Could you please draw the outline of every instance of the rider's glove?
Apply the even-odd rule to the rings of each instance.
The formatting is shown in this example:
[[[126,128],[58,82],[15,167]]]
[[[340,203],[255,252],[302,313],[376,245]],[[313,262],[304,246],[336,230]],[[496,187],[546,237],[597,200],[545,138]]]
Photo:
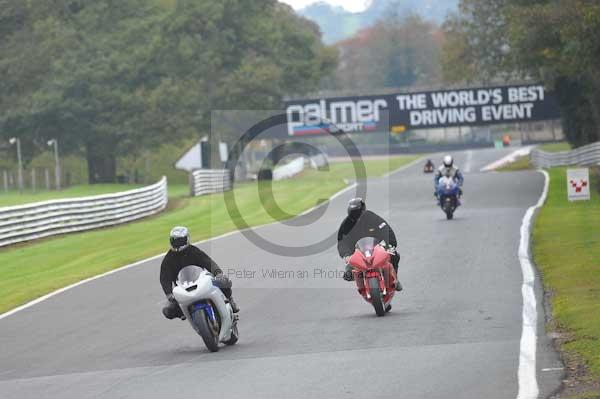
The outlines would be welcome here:
[[[175,299],[173,294],[171,293],[166,296],[167,300],[171,303],[177,303],[176,299]]]
[[[225,275],[222,273],[220,273],[213,277],[215,278],[214,279],[215,285],[222,289],[225,288],[230,288],[232,287],[232,283],[230,279]]]
[[[389,245],[388,247],[387,245],[386,252],[387,252],[392,255],[394,255],[396,252],[396,247],[395,247],[391,245]]]
[[[352,269],[350,265],[347,265],[344,273],[343,278],[346,281],[353,281],[354,279],[353,272],[352,274]]]

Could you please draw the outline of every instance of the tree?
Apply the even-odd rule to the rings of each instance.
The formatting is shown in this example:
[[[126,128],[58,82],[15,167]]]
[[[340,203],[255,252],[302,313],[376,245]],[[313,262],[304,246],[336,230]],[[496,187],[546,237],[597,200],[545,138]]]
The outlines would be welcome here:
[[[315,25],[297,16],[292,9],[273,0],[102,0],[53,0],[46,2],[22,2],[18,0],[0,0],[0,20],[7,40],[0,43],[0,70],[5,78],[0,84],[0,105],[4,106],[0,120],[0,131],[19,135],[26,140],[37,143],[57,136],[65,153],[82,151],[87,157],[90,183],[115,181],[117,159],[150,150],[162,143],[193,137],[210,129],[210,110],[229,107],[244,108],[278,107],[284,94],[311,92],[335,66],[335,56],[321,43],[320,34]]]
[[[370,28],[360,31],[354,38],[339,43],[340,55],[340,66],[337,73],[338,87],[343,89],[366,90],[372,90],[377,87],[405,87],[420,84],[431,84],[440,80],[439,50],[441,43],[439,29],[434,25],[423,20],[420,16],[413,14],[402,16],[396,12],[390,12],[386,17]]]
[[[532,76],[543,80],[549,86],[554,88],[562,108],[564,129],[570,142],[577,146],[600,140],[600,78],[597,72],[600,61],[600,4],[592,1],[580,0],[539,1],[532,5],[528,5],[521,1],[514,0],[509,12],[511,17],[510,32],[511,45],[517,55],[518,67]]]
[[[600,112],[600,78],[597,73],[597,66],[600,62],[600,4],[594,1],[583,0],[461,0],[459,14],[448,18],[445,25],[446,41],[443,52],[444,78],[450,82],[488,82],[494,80],[506,81],[514,78],[539,79],[555,92],[562,110],[564,130],[570,142],[577,146],[599,140]]]
[[[442,64],[445,81],[450,83],[463,82],[472,82],[487,83],[493,80],[508,80],[514,77],[514,71],[511,66],[510,48],[507,36],[507,20],[506,11],[509,0],[460,0],[458,13],[450,14],[443,25],[446,40],[442,49],[443,57]]]

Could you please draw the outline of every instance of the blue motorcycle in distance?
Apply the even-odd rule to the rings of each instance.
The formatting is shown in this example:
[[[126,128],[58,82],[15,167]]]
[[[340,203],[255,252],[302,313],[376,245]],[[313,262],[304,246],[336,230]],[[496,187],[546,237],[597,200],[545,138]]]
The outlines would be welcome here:
[[[461,191],[459,186],[454,179],[444,176],[439,179],[437,187],[437,195],[439,200],[439,204],[446,215],[448,220],[453,219],[455,210],[460,206],[460,195]]]

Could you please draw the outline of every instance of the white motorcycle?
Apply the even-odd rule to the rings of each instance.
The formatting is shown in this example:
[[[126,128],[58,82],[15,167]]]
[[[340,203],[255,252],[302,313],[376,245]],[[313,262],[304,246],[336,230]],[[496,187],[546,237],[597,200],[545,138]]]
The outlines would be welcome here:
[[[214,285],[214,278],[210,272],[198,266],[187,266],[180,271],[177,278],[176,285],[173,289],[173,295],[187,319],[196,332],[201,336],[208,349],[212,352],[218,351],[220,342],[229,345],[234,345],[239,339],[237,323],[238,319],[220,288]]]

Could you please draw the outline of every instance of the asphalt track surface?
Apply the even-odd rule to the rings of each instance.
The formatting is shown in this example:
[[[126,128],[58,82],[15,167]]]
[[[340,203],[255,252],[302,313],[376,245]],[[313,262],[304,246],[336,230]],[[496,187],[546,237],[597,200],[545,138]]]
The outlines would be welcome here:
[[[335,248],[302,257],[288,257],[269,254],[237,233],[202,245],[227,272],[247,273],[242,278],[233,276],[235,296],[242,307],[239,344],[210,354],[186,322],[165,320],[160,312],[163,296],[158,283],[159,261],[153,261],[79,286],[0,321],[0,398],[167,398],[171,397],[292,398],[320,397],[335,398],[516,398],[518,390],[517,374],[522,323],[521,270],[517,256],[520,224],[527,208],[536,203],[543,189],[544,177],[537,172],[479,173],[480,168],[508,153],[503,149],[456,153],[457,163],[466,171],[465,198],[452,222],[433,203],[431,175],[423,175],[421,163],[386,178],[369,180],[367,206],[386,218],[398,234],[402,259],[400,276],[406,291],[396,296],[392,312],[380,319],[355,291],[354,285],[320,271],[342,270]],[[255,232],[280,244],[301,246],[329,236],[338,226],[352,191],[335,198],[319,221],[307,226],[297,226],[308,215],[295,221],[296,226],[278,224],[257,228]],[[537,282],[538,318],[537,376],[542,399],[558,388],[562,371],[541,371],[562,367],[544,332],[544,311]],[[282,278],[267,275],[271,269],[288,273]],[[291,278],[288,272],[300,273],[299,278]]]

